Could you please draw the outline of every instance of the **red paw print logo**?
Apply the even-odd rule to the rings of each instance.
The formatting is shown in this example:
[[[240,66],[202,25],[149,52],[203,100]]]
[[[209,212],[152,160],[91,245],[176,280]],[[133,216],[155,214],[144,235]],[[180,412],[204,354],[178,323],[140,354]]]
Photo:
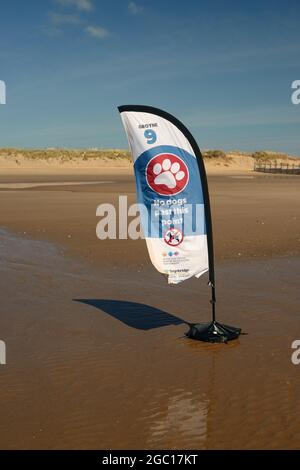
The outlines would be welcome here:
[[[148,184],[152,190],[161,195],[174,195],[180,193],[187,185],[189,178],[189,174],[188,169],[184,161],[176,155],[172,154],[159,154],[151,159],[148,164],[146,170],[146,179]]]

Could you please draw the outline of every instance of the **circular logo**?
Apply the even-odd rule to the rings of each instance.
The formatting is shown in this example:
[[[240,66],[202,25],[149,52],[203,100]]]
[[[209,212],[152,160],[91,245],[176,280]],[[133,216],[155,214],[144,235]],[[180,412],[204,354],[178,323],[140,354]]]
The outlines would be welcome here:
[[[182,232],[178,229],[174,228],[171,228],[165,233],[164,238],[165,243],[166,243],[171,246],[177,246],[182,242],[184,237],[183,236]]]
[[[146,180],[150,188],[158,194],[168,196],[180,193],[187,185],[189,178],[189,174],[187,166],[183,160],[175,154],[168,153],[164,153],[154,156],[148,163],[146,170]]]

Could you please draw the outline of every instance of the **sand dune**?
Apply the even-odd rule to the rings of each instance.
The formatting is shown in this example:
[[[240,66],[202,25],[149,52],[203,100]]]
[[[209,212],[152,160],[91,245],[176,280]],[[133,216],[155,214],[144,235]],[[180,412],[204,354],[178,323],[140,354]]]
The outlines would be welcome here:
[[[7,149],[0,149],[0,169],[2,173],[9,173],[14,174],[14,172],[47,173],[78,173],[78,171],[89,171],[102,172],[108,169],[115,168],[122,171],[132,172],[132,164],[129,152],[125,150],[113,150],[109,149],[105,150],[73,150],[59,149],[37,150]],[[253,171],[255,159],[250,153],[240,152],[204,151],[203,154],[207,172],[213,174],[224,174],[249,173]],[[290,156],[268,152],[264,158],[275,160],[279,163],[289,161],[293,163],[300,161]]]

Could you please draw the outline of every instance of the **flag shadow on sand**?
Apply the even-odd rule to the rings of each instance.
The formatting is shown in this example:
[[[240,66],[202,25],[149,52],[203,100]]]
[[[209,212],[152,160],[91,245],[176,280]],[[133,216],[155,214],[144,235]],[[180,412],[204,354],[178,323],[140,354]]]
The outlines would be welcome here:
[[[94,307],[124,323],[125,324],[130,327],[142,330],[149,330],[166,326],[174,325],[187,324],[187,322],[178,317],[164,311],[151,306],[136,302],[115,300],[103,299],[72,299],[75,301]]]

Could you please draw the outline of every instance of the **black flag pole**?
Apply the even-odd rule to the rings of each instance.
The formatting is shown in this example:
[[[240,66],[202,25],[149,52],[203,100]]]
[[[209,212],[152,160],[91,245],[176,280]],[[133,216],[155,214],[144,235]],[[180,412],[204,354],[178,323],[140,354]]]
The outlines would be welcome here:
[[[205,168],[202,154],[196,141],[187,128],[181,123],[182,128],[181,129],[190,143],[196,156],[201,180],[204,199],[205,202],[204,207],[205,219],[207,235],[208,255],[209,275],[209,280],[208,284],[211,289],[211,297],[212,321],[208,323],[202,323],[190,324],[190,328],[186,335],[187,337],[201,341],[212,342],[226,342],[238,338],[241,332],[241,328],[231,326],[222,324],[216,321],[216,296],[215,277],[214,254],[213,234],[210,201],[206,171]]]

